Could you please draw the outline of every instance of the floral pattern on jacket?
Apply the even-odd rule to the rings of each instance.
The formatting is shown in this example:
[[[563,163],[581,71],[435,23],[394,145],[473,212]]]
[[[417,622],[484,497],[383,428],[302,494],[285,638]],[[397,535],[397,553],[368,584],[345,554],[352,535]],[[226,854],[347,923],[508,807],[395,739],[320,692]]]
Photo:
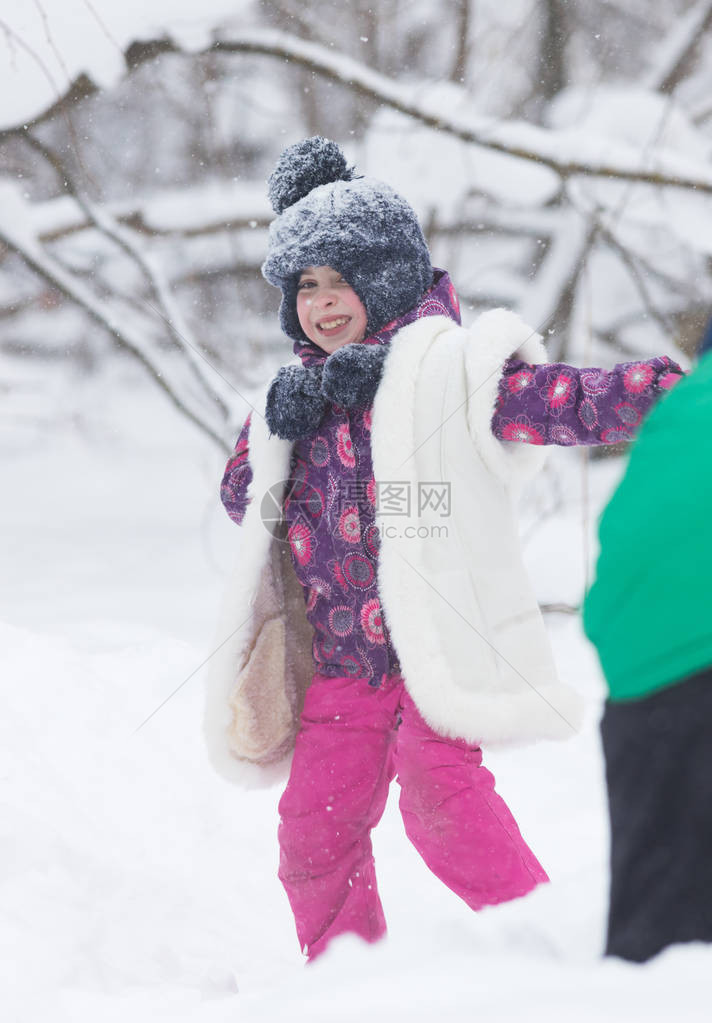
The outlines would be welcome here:
[[[512,358],[506,363],[499,386],[498,404],[492,422],[493,432],[500,440],[563,446],[612,444],[631,439],[657,395],[673,386],[681,376],[680,367],[665,355],[646,361],[623,363],[608,371],[600,369],[576,369],[564,364],[532,365]]]

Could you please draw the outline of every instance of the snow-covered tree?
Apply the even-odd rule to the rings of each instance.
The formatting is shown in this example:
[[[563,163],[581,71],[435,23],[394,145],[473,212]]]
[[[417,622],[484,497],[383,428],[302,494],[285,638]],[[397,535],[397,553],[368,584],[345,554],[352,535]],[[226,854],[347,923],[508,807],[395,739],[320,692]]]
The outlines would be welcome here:
[[[219,443],[228,446],[245,405],[237,398],[285,354],[274,314],[277,298],[258,275],[270,213],[263,181],[283,145],[309,133],[335,137],[363,171],[389,180],[413,202],[424,221],[436,263],[450,268],[469,314],[492,303],[509,304],[550,335],[553,356],[604,361],[670,349],[676,341],[691,351],[709,309],[712,188],[710,77],[712,1],[664,0],[656,5],[576,0],[465,0],[334,4],[329,0],[265,0],[238,4],[232,18],[211,21],[207,8],[198,33],[170,26],[120,45],[125,72],[98,88],[78,57],[71,84],[29,119],[24,111],[0,133],[0,312],[4,349],[102,360],[118,347],[138,359],[180,410]],[[31,43],[6,18],[5,45],[16,50]]]

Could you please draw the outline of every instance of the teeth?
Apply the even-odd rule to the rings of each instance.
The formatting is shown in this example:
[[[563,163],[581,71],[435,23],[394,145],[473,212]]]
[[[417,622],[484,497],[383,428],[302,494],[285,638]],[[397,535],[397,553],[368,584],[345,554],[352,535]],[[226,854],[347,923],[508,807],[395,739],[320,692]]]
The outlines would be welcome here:
[[[328,330],[333,329],[338,326],[344,325],[349,321],[349,317],[342,317],[329,321],[323,321],[318,324],[319,328],[323,330]]]

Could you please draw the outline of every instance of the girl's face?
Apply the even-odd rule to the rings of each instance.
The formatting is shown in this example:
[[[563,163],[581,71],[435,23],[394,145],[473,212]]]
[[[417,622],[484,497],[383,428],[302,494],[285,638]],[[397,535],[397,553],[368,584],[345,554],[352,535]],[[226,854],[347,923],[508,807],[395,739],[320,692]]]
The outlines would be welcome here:
[[[309,339],[329,354],[345,345],[363,340],[367,324],[367,315],[364,305],[351,287],[341,276],[339,272],[328,266],[310,267],[305,268],[300,275],[297,288],[297,313],[300,326]]]

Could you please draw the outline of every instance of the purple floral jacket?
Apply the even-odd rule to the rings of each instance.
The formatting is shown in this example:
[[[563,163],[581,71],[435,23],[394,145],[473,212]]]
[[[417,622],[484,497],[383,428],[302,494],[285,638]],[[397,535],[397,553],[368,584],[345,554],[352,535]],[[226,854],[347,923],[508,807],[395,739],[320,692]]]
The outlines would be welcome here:
[[[283,502],[295,572],[304,590],[307,616],[314,630],[312,651],[317,670],[324,675],[363,677],[375,686],[399,666],[377,589],[377,568],[380,539],[376,520],[376,489],[370,447],[371,409],[343,409],[331,403],[315,435],[294,442],[291,464],[291,480]],[[665,356],[649,360],[619,364],[612,370],[578,369],[562,364],[531,365],[513,358],[504,364],[492,429],[498,439],[532,444],[581,445],[611,444],[631,438],[646,412],[661,393],[679,379],[682,372],[677,364]],[[362,343],[388,344],[397,331],[414,320],[431,315],[445,315],[460,323],[458,299],[446,272],[437,270],[434,285],[413,309]],[[220,496],[230,517],[239,524],[245,515],[252,472],[249,462],[249,415],[224,473]],[[326,354],[309,342],[297,342],[293,348],[307,366],[326,360]]]

